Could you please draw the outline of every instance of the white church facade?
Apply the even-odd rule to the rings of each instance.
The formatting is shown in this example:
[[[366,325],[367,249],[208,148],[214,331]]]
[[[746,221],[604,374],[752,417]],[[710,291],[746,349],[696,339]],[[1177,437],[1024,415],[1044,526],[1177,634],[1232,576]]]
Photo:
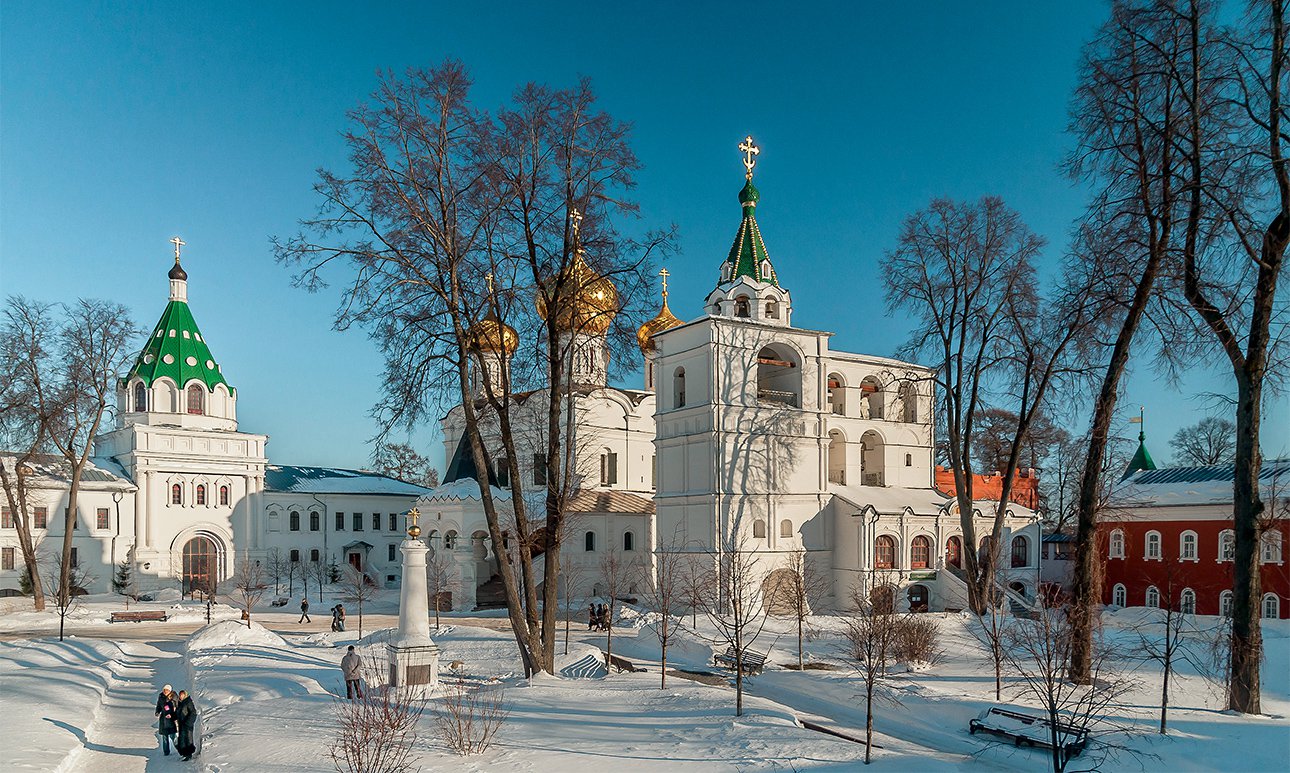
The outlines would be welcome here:
[[[196,324],[188,302],[187,272],[180,265],[177,243],[175,264],[169,272],[169,302],[127,375],[119,381],[114,428],[95,438],[93,460],[84,475],[73,539],[75,561],[85,568],[87,592],[107,592],[116,567],[128,562],[139,592],[173,587],[186,594],[215,587],[232,577],[240,560],[265,561],[275,549],[300,568],[309,563],[356,567],[378,584],[397,583],[400,563],[397,547],[403,536],[404,514],[425,488],[364,471],[273,465],[267,457],[268,436],[240,430],[237,419],[238,391],[228,383]],[[61,460],[46,456],[33,461],[23,472],[31,494],[29,504],[38,556],[61,549],[69,483]],[[24,569],[8,504],[0,526],[0,593],[16,593]]]

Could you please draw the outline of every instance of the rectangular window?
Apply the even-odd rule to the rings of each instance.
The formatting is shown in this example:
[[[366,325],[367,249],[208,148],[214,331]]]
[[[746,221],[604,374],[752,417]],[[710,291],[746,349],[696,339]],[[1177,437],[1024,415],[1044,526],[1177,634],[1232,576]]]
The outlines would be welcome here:
[[[392,562],[396,560],[397,546],[396,544],[388,544],[388,560]]]
[[[364,521],[362,513],[353,513],[352,518],[352,530],[357,532],[358,531],[364,531]]]
[[[37,507],[33,509],[33,528],[38,529],[47,529],[47,523],[48,515],[46,507]]]
[[[70,562],[72,567],[76,567],[80,565],[79,559],[78,548],[74,547],[71,549]]]
[[[300,516],[298,512],[292,511],[289,515],[289,530],[295,532],[300,530]]]
[[[298,549],[292,549],[290,552],[290,560],[292,563],[296,563],[300,561],[300,553]]]
[[[14,528],[13,514],[11,508],[7,507],[0,507],[0,528]]]
[[[13,570],[15,567],[15,548],[11,547],[5,547],[0,550],[0,569],[5,570]]]
[[[309,516],[310,520],[310,530],[315,532],[320,530],[320,523],[321,517],[318,512],[310,512]]]
[[[509,458],[504,456],[498,459],[496,463],[497,471],[496,477],[499,486],[503,488],[509,487]]]
[[[533,459],[533,484],[541,486],[547,485],[547,468],[545,455],[539,454],[534,454]]]
[[[379,531],[381,528],[381,513],[372,513],[372,531]]]
[[[393,513],[389,513],[388,530],[391,531],[398,531],[397,518],[397,514]]]
[[[315,563],[319,562],[320,558],[320,551],[317,549],[312,549],[310,552],[310,560]]]
[[[105,530],[110,528],[109,519],[109,512],[108,508],[96,508],[96,529]]]
[[[601,485],[604,486],[612,485],[617,483],[617,454],[612,452],[606,452],[601,455]]]
[[[344,514],[343,512],[337,512],[335,515],[335,531],[342,531],[345,529]]]

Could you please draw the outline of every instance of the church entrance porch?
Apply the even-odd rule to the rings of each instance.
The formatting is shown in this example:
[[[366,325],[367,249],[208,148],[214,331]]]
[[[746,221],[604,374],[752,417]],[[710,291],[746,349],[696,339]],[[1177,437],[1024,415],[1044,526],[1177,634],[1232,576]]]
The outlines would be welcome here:
[[[909,587],[907,593],[909,605],[909,611],[913,613],[921,613],[929,611],[929,592],[927,587],[920,584],[916,584]]]
[[[199,594],[214,595],[217,589],[217,584],[221,576],[220,567],[220,553],[214,541],[208,537],[199,535],[194,537],[184,544],[182,551],[182,591],[184,595],[195,596]]]

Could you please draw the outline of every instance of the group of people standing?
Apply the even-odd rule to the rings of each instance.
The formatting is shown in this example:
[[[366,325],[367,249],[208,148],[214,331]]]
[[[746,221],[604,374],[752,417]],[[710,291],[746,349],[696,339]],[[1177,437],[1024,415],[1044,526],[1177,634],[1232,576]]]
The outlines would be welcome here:
[[[593,603],[589,607],[588,630],[603,631],[607,631],[611,626],[609,609],[606,605]]]
[[[341,632],[345,631],[345,623],[346,613],[342,604],[337,604],[330,609],[332,615],[331,628],[332,632]],[[301,616],[298,622],[301,624],[310,623],[308,597],[303,597],[300,604]]]
[[[171,685],[165,684],[156,702],[155,713],[158,721],[157,730],[163,754],[169,756],[172,745],[183,760],[190,760],[196,752],[195,730],[198,714],[191,696],[184,689],[175,694]]]

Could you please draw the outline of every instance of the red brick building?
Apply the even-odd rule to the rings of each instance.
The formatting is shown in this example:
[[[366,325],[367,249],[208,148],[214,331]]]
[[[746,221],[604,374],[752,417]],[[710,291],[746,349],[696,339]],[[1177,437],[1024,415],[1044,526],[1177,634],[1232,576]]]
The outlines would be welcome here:
[[[1099,525],[1099,544],[1105,558],[1104,603],[1120,606],[1168,606],[1206,616],[1230,613],[1234,540],[1232,528],[1232,466],[1136,470],[1116,490],[1111,509]],[[1290,522],[1285,518],[1287,489],[1290,482],[1290,459],[1265,460],[1260,480],[1270,525],[1262,537],[1259,551],[1262,591],[1259,608],[1262,618],[1290,618],[1290,567],[1286,563],[1285,549],[1290,540]]]
[[[1037,471],[1033,469],[1020,469],[1015,475],[1010,497],[1010,501],[1035,511],[1039,510],[1039,497]],[[1002,474],[983,475],[979,474],[973,476],[973,500],[997,501],[1001,495],[1004,481]],[[944,494],[954,497],[956,489],[953,471],[939,465],[935,469],[935,487]]]

